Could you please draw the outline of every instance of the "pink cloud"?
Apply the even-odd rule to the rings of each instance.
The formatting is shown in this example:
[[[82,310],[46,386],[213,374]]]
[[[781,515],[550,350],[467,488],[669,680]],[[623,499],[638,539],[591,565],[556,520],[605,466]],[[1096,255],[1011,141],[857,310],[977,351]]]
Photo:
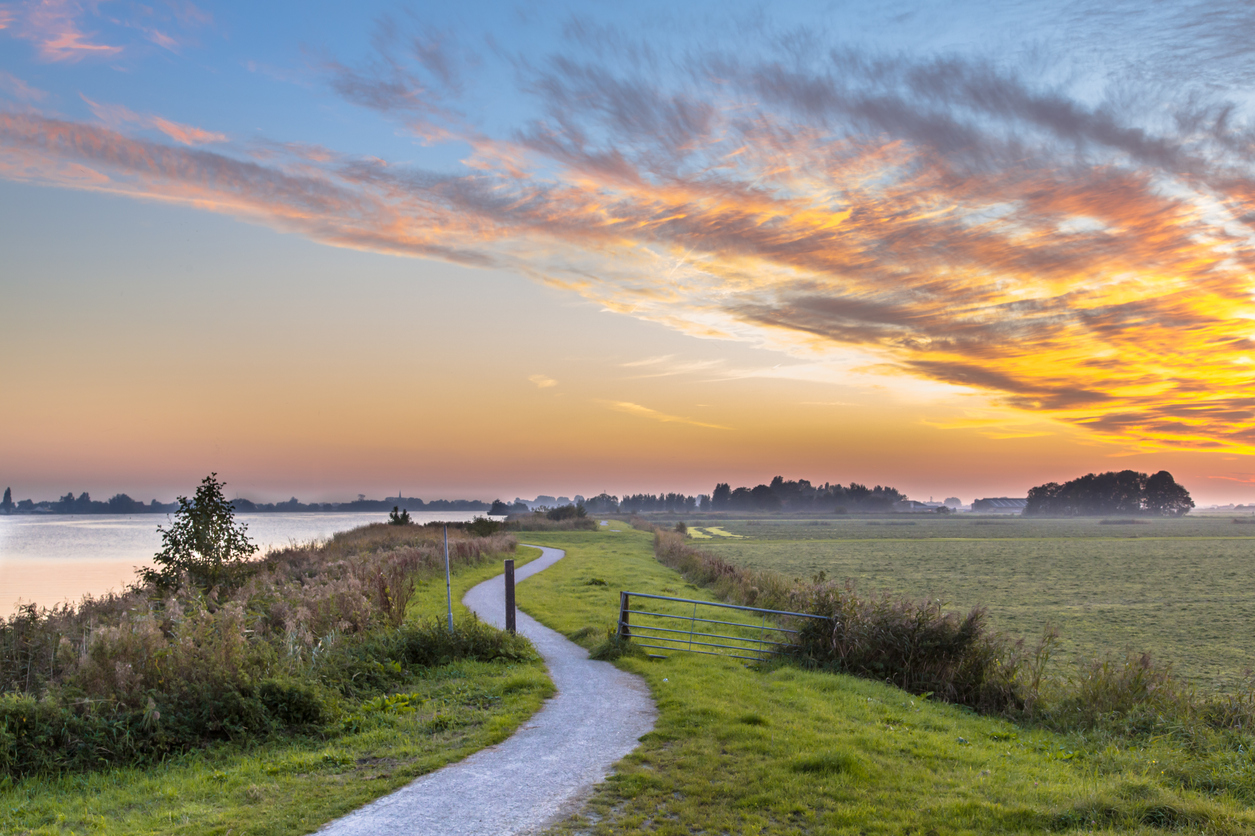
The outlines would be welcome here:
[[[48,61],[77,61],[88,56],[111,56],[122,52],[122,47],[94,42],[96,34],[82,31],[80,22],[89,12],[82,5],[71,0],[36,0],[25,5],[23,18],[19,31],[20,36],[37,44],[41,58]]]
[[[29,101],[41,101],[48,95],[45,91],[32,87],[21,79],[0,70],[0,91],[5,91],[12,98]]]
[[[158,130],[181,144],[191,146],[227,141],[226,135],[179,123],[157,116],[138,114],[121,105],[106,105],[95,102],[80,94],[97,118],[114,128],[127,124],[132,124],[144,128]]]

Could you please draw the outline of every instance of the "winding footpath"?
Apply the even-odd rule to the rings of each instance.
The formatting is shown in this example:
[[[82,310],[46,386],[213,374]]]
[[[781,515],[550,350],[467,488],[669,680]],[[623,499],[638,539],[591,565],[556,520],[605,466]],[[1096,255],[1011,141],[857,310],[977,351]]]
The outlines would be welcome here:
[[[637,747],[639,738],[653,728],[657,712],[644,681],[605,662],[589,660],[585,650],[521,612],[517,613],[517,630],[532,641],[547,665],[558,692],[509,739],[423,777],[407,786],[319,829],[321,836],[511,836],[536,833],[577,810],[594,787],[610,773],[613,764]],[[504,628],[504,577],[499,576],[473,587],[462,600],[482,620]],[[546,569],[565,555],[560,549],[542,548],[542,556],[516,570],[516,583]]]

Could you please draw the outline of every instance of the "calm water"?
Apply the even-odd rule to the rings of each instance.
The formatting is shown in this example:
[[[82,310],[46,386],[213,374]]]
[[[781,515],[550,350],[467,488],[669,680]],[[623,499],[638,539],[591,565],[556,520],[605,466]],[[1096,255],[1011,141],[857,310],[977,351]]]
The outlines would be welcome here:
[[[136,515],[92,515],[0,516],[0,617],[12,613],[20,601],[49,606],[64,601],[76,601],[86,594],[98,595],[108,591],[121,591],[134,577],[136,567],[148,565],[162,543],[155,527],[168,524],[167,517],[159,514]],[[248,525],[248,536],[263,549],[326,538],[335,533],[369,523],[387,521],[386,512],[363,513],[303,513],[237,514],[236,519]],[[410,512],[415,523],[435,521],[466,521],[483,514],[472,512]]]

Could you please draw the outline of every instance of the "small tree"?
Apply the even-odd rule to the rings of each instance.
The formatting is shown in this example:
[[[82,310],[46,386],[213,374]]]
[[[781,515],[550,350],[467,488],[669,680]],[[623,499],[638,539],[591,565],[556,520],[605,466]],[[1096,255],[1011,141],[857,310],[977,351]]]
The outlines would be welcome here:
[[[399,506],[395,506],[389,514],[389,524],[401,526],[406,525],[410,525],[412,522],[408,509],[399,509]]]
[[[234,521],[234,509],[221,492],[225,484],[216,480],[216,473],[210,473],[197,489],[193,500],[183,496],[177,498],[178,506],[169,529],[158,526],[157,530],[162,536],[163,548],[153,559],[159,568],[140,569],[142,580],[163,589],[177,589],[185,572],[192,584],[204,590],[217,586],[229,587],[239,582],[245,572],[247,559],[259,549],[246,535],[247,525]]]

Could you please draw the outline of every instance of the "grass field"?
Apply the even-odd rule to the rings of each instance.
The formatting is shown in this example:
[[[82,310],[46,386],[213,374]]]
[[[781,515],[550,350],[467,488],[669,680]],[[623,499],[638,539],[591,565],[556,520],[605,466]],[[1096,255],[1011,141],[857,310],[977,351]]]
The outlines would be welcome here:
[[[710,537],[699,546],[743,566],[776,570],[787,575],[810,578],[823,571],[830,579],[852,579],[862,592],[882,591],[942,599],[957,609],[986,606],[995,629],[1033,641],[1050,622],[1062,633],[1057,663],[1066,667],[1077,660],[1130,649],[1151,652],[1200,687],[1233,685],[1255,662],[1255,525],[1237,525],[1228,517],[1167,519],[1135,524],[1105,524],[1099,520],[1033,520],[955,517],[911,520],[767,520],[721,521],[718,528],[701,527]]]
[[[504,739],[537,710],[554,689],[541,663],[486,663],[466,661],[414,672],[400,699],[369,701],[343,717],[344,732],[331,739],[284,740],[241,751],[236,747],[217,746],[150,769],[119,768],[61,777],[37,777],[0,785],[0,833],[27,836],[82,834],[196,834],[288,836],[306,833],[426,773]],[[408,611],[411,618],[443,617],[447,603],[444,577],[421,584]],[[453,579],[455,617],[467,614],[459,602],[466,589],[501,572],[500,562],[462,572]],[[521,564],[540,555],[534,549],[520,549],[515,562]]]
[[[1135,745],[1098,736],[1058,735],[1024,728],[917,698],[892,688],[846,676],[782,667],[758,670],[727,659],[674,654],[662,661],[623,656],[618,664],[646,678],[660,708],[657,726],[596,792],[585,811],[552,831],[561,834],[792,834],[1108,832],[1161,833],[1165,828],[1197,833],[1255,833],[1255,765],[1249,753],[1193,751],[1161,737]],[[616,620],[619,589],[710,600],[710,595],[655,561],[649,535],[625,528],[620,532],[525,534],[527,541],[567,549],[567,558],[518,586],[519,605],[538,619],[589,647],[603,641]]]

